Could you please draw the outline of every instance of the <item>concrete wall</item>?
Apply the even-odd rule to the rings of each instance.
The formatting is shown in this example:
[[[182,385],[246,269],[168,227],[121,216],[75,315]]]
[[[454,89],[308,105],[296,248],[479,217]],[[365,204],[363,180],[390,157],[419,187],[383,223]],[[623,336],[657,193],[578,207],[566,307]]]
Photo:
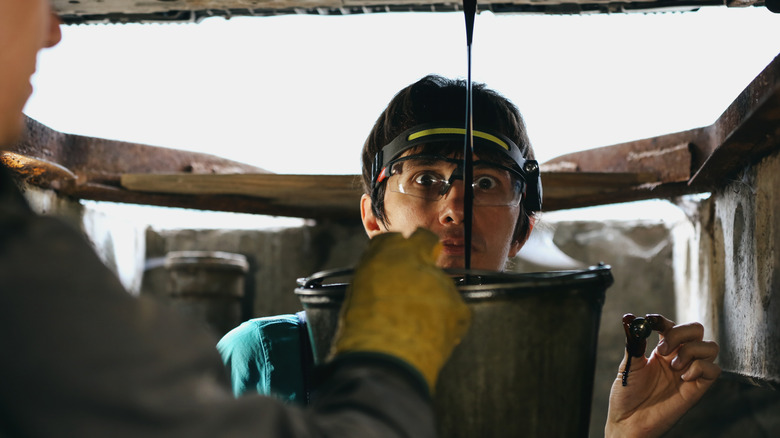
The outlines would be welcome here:
[[[84,233],[101,259],[118,277],[127,290],[133,294],[139,294],[143,274],[145,246],[144,226],[136,222],[118,216],[106,214],[93,203],[84,203],[68,198],[58,196],[54,191],[40,189],[34,186],[22,185],[21,189],[33,210],[40,214],[57,216]]]
[[[691,223],[687,226],[688,240],[678,239],[682,247],[676,254],[679,290],[679,303],[688,317],[703,321],[722,346],[719,361],[724,371],[737,374],[758,384],[780,388],[780,288],[780,164],[780,154],[776,153],[745,169],[739,177],[732,180],[693,212]]]
[[[543,216],[541,227],[547,228],[544,232],[552,232],[554,242],[563,252],[587,265],[595,265],[602,261],[611,266],[615,283],[607,290],[602,315],[598,343],[596,371],[591,416],[590,437],[602,436],[606,418],[610,388],[619,371],[618,366],[623,357],[625,337],[622,325],[622,316],[627,313],[643,316],[649,313],[660,313],[675,319],[674,285],[672,267],[673,244],[671,239],[670,226],[664,223],[635,221],[625,222],[568,222],[546,223]],[[513,270],[524,272],[540,270],[540,266],[527,261],[515,260]],[[648,353],[654,345],[651,337],[648,347]],[[533,259],[530,253],[526,258]]]
[[[700,436],[780,436],[780,339],[780,191],[780,154],[775,153],[744,169],[741,175],[731,179],[707,199],[695,204],[681,205],[688,213],[688,220],[679,224],[674,231],[676,245],[674,253],[677,306],[683,319],[701,321],[708,335],[720,344],[718,362],[725,373],[699,404],[680,421],[677,428],[695,431]]]
[[[149,263],[143,283],[142,293],[160,296],[165,295],[167,273],[159,261],[172,251],[196,250],[203,251],[220,251],[244,255],[249,263],[244,301],[244,319],[295,312],[302,308],[294,293],[297,279],[309,276],[319,271],[352,266],[362,252],[368,240],[362,226],[357,223],[353,225],[325,224],[263,231],[245,230],[147,230],[146,258]]]

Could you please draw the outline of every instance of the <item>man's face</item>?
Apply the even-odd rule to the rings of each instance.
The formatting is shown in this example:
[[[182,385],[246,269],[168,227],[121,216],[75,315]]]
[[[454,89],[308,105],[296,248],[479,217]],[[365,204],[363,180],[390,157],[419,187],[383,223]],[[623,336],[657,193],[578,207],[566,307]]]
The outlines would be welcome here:
[[[59,21],[53,14],[48,0],[0,0],[0,67],[0,119],[0,145],[5,145],[18,139],[22,128],[22,111],[32,91],[30,78],[35,71],[38,51],[42,48],[56,45],[60,39]]]
[[[442,268],[463,268],[465,263],[464,228],[464,186],[462,180],[455,180],[446,195],[437,200],[424,199],[391,189],[385,190],[384,207],[388,224],[379,223],[374,217],[370,207],[371,202],[368,196],[364,195],[361,207],[364,225],[370,238],[379,233],[390,231],[400,232],[407,236],[420,226],[437,233],[443,245],[443,251],[436,263]],[[471,254],[471,268],[496,271],[502,270],[508,257],[515,256],[523,244],[512,239],[520,211],[520,206],[515,204],[507,206],[498,206],[474,205],[473,211]],[[395,174],[388,179],[386,184],[391,188],[396,184],[395,178],[403,179],[401,175]]]

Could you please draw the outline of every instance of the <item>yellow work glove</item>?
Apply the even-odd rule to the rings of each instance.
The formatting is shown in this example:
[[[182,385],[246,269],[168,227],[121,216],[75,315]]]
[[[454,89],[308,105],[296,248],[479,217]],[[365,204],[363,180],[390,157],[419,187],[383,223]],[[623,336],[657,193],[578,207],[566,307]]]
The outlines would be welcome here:
[[[398,233],[383,233],[373,238],[358,264],[341,310],[339,325],[330,356],[353,352],[369,352],[391,355],[404,361],[421,373],[432,393],[440,370],[468,328],[470,321],[470,312],[460,296],[451,277],[435,264],[441,245],[436,235],[420,227],[407,239]]]

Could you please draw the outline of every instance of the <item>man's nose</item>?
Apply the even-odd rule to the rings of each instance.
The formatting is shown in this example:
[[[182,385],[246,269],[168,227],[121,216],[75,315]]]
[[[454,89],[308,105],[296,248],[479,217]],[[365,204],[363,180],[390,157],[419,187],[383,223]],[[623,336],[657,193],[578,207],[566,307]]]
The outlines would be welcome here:
[[[60,42],[62,37],[61,30],[61,20],[57,14],[53,12],[50,13],[48,34],[46,39],[44,43],[44,47],[48,48],[52,47],[56,45]]]
[[[465,191],[462,178],[452,181],[452,183],[448,190],[438,202],[440,209],[439,219],[442,224],[462,224],[464,217],[464,195]]]

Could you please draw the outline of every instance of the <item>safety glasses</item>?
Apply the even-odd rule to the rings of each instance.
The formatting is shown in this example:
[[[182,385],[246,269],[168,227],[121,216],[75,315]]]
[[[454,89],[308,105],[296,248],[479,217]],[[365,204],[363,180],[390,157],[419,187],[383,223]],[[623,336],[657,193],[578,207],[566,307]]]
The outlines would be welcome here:
[[[454,144],[463,143],[466,133],[464,128],[456,127],[450,121],[418,125],[400,134],[377,153],[372,164],[372,192],[392,175],[396,175],[395,182],[388,183],[390,190],[428,200],[440,199],[448,193],[455,179],[463,179],[463,169],[456,159],[438,156],[436,160],[422,159],[422,155],[403,156],[406,152],[415,147],[445,142]],[[475,129],[473,133],[474,145],[506,158],[511,167],[492,162],[478,161],[474,163],[474,177],[472,181],[475,189],[474,201],[476,205],[511,205],[506,202],[521,202],[528,211],[540,211],[542,202],[542,188],[538,162],[534,160],[526,160],[518,146],[508,138],[497,132]],[[411,168],[424,169],[416,172]],[[480,171],[476,171],[479,163]]]
[[[448,194],[456,180],[463,180],[463,160],[435,155],[412,155],[399,158],[388,163],[388,190],[429,201],[438,201]],[[519,205],[525,193],[526,183],[522,175],[514,169],[495,163],[482,160],[473,161],[473,178],[472,182],[474,206],[504,206]]]

